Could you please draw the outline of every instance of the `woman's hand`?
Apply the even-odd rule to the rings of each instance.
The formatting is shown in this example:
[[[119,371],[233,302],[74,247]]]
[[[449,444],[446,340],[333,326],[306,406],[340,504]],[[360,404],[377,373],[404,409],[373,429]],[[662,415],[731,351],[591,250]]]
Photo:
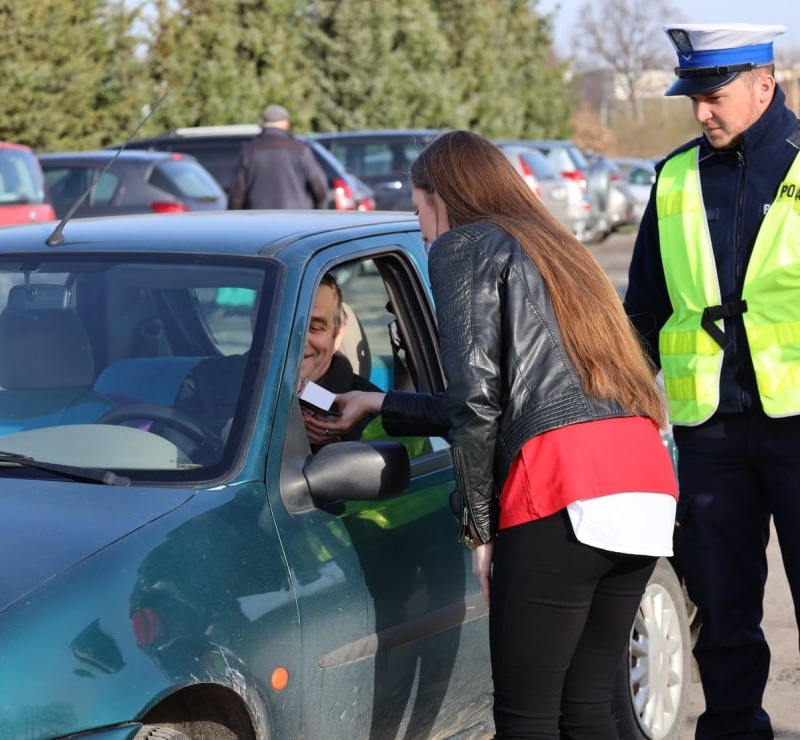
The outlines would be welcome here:
[[[494,545],[494,540],[479,546],[472,552],[473,568],[473,573],[478,576],[481,586],[481,590],[487,605],[490,606],[490,587]]]
[[[317,417],[312,421],[307,422],[307,427],[311,425],[324,434],[338,436],[346,434],[364,417],[371,414],[376,415],[380,413],[385,394],[381,392],[353,391],[336,396],[336,405],[341,415],[338,417],[328,416],[323,419]]]

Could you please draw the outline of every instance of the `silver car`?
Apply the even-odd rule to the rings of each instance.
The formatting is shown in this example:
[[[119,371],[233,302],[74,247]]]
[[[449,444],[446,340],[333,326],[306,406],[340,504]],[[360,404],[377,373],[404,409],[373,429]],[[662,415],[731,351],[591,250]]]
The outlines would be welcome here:
[[[596,219],[593,207],[586,190],[577,179],[565,175],[556,169],[545,154],[535,147],[522,144],[500,142],[497,145],[553,214],[574,234],[582,240],[586,238]]]
[[[496,142],[497,146],[514,145],[534,149],[543,154],[554,169],[567,181],[569,208],[569,217],[568,228],[581,240],[587,242],[594,241],[600,224],[601,215],[590,196],[587,178],[588,164],[581,150],[570,140],[540,140],[517,140]]]
[[[634,204],[633,215],[635,223],[639,223],[650,197],[652,186],[656,178],[656,173],[654,161],[650,159],[617,157],[614,161],[625,179],[629,188],[633,195]]]

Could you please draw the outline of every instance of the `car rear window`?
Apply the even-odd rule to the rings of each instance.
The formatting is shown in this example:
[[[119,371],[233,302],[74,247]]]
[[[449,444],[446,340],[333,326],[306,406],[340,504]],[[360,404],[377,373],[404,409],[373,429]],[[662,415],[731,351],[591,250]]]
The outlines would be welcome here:
[[[205,199],[214,200],[224,197],[224,193],[215,179],[203,168],[193,161],[178,158],[165,160],[154,167],[148,179],[149,183],[179,198]]]
[[[16,149],[0,149],[0,205],[25,204],[40,204],[46,202],[42,176],[33,155],[24,150]]]
[[[558,173],[549,161],[543,155],[539,157],[538,152],[528,152],[521,155],[533,172],[536,178],[540,181],[544,181],[557,179]]]

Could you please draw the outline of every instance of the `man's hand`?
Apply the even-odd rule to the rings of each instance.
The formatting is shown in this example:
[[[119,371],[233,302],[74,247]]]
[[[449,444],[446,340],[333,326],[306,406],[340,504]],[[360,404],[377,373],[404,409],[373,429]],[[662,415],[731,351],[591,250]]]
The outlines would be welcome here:
[[[302,413],[307,434],[310,444],[317,446],[323,446],[335,442],[342,441],[339,432],[333,431],[330,427],[330,422],[311,412],[303,409]]]

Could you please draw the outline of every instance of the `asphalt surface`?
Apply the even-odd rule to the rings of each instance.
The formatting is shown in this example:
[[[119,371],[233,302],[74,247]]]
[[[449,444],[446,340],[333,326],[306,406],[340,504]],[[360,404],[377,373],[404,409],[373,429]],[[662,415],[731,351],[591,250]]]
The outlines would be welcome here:
[[[763,628],[772,652],[771,671],[764,698],[764,707],[771,716],[775,737],[790,740],[800,740],[800,654],[798,650],[798,630],[776,536],[773,530],[768,550],[769,574],[765,595]],[[590,249],[622,296],[627,282],[627,270],[634,239],[634,234],[614,234],[600,244],[589,245]],[[691,686],[689,714],[681,740],[692,740],[697,719],[704,709],[703,692],[697,675]]]

